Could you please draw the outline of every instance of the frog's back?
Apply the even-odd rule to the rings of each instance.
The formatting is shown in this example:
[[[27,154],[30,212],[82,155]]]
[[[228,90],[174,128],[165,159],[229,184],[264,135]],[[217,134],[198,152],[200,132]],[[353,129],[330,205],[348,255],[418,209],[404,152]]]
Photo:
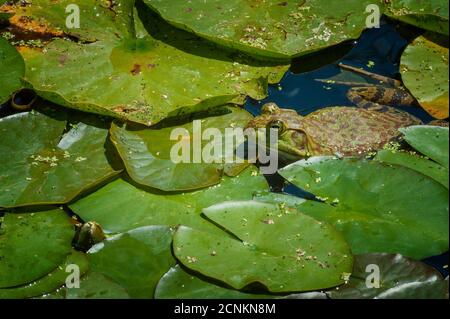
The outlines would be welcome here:
[[[362,155],[381,148],[386,144],[399,136],[399,128],[420,124],[422,123],[416,118],[408,113],[388,107],[383,111],[376,111],[353,107],[328,107],[310,114],[303,119],[303,126],[308,138],[308,146],[309,150],[312,155],[333,155],[338,153],[347,156]]]

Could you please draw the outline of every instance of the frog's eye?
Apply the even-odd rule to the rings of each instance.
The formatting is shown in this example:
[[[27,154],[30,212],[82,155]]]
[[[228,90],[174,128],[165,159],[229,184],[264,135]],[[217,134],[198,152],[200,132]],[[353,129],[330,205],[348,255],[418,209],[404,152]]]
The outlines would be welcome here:
[[[267,128],[269,129],[273,129],[277,130],[280,135],[286,132],[287,128],[284,122],[280,120],[275,120],[269,123]]]

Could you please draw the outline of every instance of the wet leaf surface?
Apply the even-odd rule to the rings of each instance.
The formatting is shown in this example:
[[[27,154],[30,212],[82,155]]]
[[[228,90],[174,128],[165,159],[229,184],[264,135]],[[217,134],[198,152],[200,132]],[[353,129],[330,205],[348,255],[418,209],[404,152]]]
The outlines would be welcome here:
[[[205,209],[202,212],[213,222],[236,237],[214,234],[182,226],[175,233],[173,246],[174,254],[182,264],[192,270],[225,283],[236,289],[241,289],[253,283],[261,283],[271,292],[282,292],[305,291],[333,287],[343,283],[343,274],[351,272],[352,264],[352,256],[349,248],[342,235],[329,225],[315,220],[293,209],[252,201],[222,203]]]
[[[109,151],[107,142],[108,130],[108,122],[88,117],[82,117],[80,122],[69,122],[77,119],[69,117],[65,112],[50,109],[45,109],[41,111],[33,111],[25,113],[20,113],[0,119],[0,131],[2,135],[2,143],[0,143],[0,180],[3,188],[0,194],[0,207],[12,207],[32,205],[67,203],[82,192],[91,188],[119,173],[111,166],[114,162],[114,154]]]
[[[154,124],[165,118],[198,111],[232,102],[242,103],[246,94],[256,98],[263,98],[267,93],[267,82],[277,82],[288,68],[284,65],[280,66],[239,57],[233,52],[218,50],[210,44],[172,26],[159,19],[146,7],[138,11],[144,23],[140,22],[138,15],[133,13],[134,0],[117,0],[115,13],[96,2],[86,0],[77,3],[83,13],[84,24],[82,29],[65,30],[68,36],[77,37],[84,40],[78,42],[65,38],[56,38],[45,46],[44,50],[28,48],[22,50],[26,65],[25,79],[32,84],[42,97],[58,104],[82,110],[120,118],[148,125]],[[32,17],[34,21],[44,18],[50,26],[64,28],[67,15],[63,12],[69,1],[63,1],[49,5],[50,0],[39,0],[28,6],[24,14]]]
[[[449,117],[449,82],[448,78],[449,66],[448,39],[440,40],[441,39],[428,33],[415,39],[406,49],[401,58],[401,74],[405,85],[419,102],[420,104],[429,114],[438,119],[445,119]]]
[[[200,216],[202,209],[220,202],[232,200],[251,200],[254,192],[268,190],[268,186],[264,177],[257,175],[256,169],[252,167],[246,170],[235,178],[225,177],[220,184],[205,189],[190,193],[170,194],[148,189],[142,190],[120,179],[111,183],[89,196],[69,206],[76,214],[85,220],[95,221],[101,224],[105,231],[115,233],[127,231],[134,228],[151,225],[165,225],[174,227],[180,225],[184,225],[208,231],[217,232],[217,228]]]
[[[11,96],[14,92],[18,90],[22,87],[21,78],[24,74],[25,69],[25,65],[23,60],[21,56],[12,45],[9,44],[8,41],[0,37],[0,105],[8,101]],[[1,15],[0,18],[1,21]]]
[[[448,250],[448,190],[437,182],[415,171],[402,167],[391,167],[378,162],[353,159],[313,158],[308,161],[300,161],[281,170],[280,174],[295,185],[317,196],[326,203],[309,201],[297,206],[300,211],[321,220],[331,223],[344,234],[355,254],[379,252],[396,253],[419,259],[441,254]]]
[[[340,3],[321,0],[293,1],[286,1],[270,0],[266,1],[244,0],[231,0],[226,2],[215,0],[204,2],[188,2],[181,0],[170,1],[158,0],[143,0],[147,4],[173,25],[192,32],[211,41],[252,54],[268,58],[288,59],[317,51],[358,37],[366,25],[366,19],[365,10],[370,1],[352,0],[346,1],[344,6]]]
[[[400,255],[382,254],[355,255],[354,271],[348,283],[337,290],[328,291],[327,294],[333,299],[448,299],[448,283],[438,271],[424,263],[407,258]],[[379,281],[375,278],[379,274]]]
[[[58,209],[54,210],[42,212],[17,214],[11,213],[6,214],[0,228],[0,288],[6,288],[24,285],[40,279],[60,266],[71,252],[71,243],[75,232],[69,218],[64,211]],[[22,293],[28,294],[28,289],[32,291],[43,288],[39,284],[37,289],[33,287],[21,289],[16,292],[20,295]],[[17,293],[14,291],[10,293]]]
[[[182,191],[202,188],[220,183],[225,167],[227,167],[227,172],[237,170],[237,174],[247,166],[242,158],[242,164],[238,164],[234,158],[235,151],[244,141],[244,136],[233,141],[234,133],[230,130],[246,127],[244,126],[253,118],[247,111],[234,107],[224,107],[211,114],[199,116],[193,121],[182,122],[174,126],[165,127],[160,129],[135,128],[113,123],[111,130],[111,138],[124,162],[130,176],[136,183],[166,191]],[[207,130],[213,130],[217,138],[207,137],[203,140],[204,135]],[[175,157],[182,157],[182,152],[187,155],[182,163],[174,163]],[[233,142],[235,146],[227,150],[225,146],[229,146],[229,140]],[[182,142],[182,150],[179,149]],[[173,135],[175,131],[180,132]],[[173,149],[177,150],[175,155]]]
[[[128,232],[111,237],[105,241],[93,247],[88,253],[88,255],[92,271],[103,274],[113,280],[125,289],[131,298],[140,299],[149,299],[153,298],[155,288],[159,280],[171,267],[176,264],[171,252],[172,232],[169,227],[159,226],[150,226],[135,229]]]

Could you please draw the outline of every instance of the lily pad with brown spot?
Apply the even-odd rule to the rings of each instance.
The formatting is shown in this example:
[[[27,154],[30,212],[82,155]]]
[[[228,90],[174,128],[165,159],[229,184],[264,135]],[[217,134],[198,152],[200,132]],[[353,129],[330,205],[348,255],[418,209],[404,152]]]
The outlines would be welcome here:
[[[46,99],[63,106],[123,119],[151,126],[166,118],[201,111],[229,103],[242,103],[247,95],[260,99],[267,95],[267,84],[279,81],[287,69],[287,64],[263,62],[240,56],[233,51],[219,50],[210,43],[169,25],[146,7],[139,8],[139,15],[134,8],[134,0],[116,0],[114,9],[103,6],[103,1],[84,0],[76,2],[81,11],[82,27],[78,29],[68,29],[65,25],[67,16],[65,9],[70,0],[54,2],[50,0],[36,0],[23,9],[18,8],[17,14],[30,17],[36,21],[42,20],[51,27],[63,30],[63,35],[54,37],[42,49],[26,48],[21,51],[26,63],[25,80],[32,84],[39,94]]]

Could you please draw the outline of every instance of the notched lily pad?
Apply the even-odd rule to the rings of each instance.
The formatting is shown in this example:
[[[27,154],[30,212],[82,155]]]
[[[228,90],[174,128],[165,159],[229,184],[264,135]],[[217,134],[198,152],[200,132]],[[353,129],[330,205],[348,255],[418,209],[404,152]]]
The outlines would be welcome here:
[[[403,82],[424,109],[432,116],[438,119],[445,119],[449,117],[449,81],[448,77],[449,69],[449,41],[432,34],[428,33],[423,36],[418,37],[407,47],[401,58],[401,71]],[[445,1],[448,5],[448,1]]]
[[[344,234],[355,254],[359,254],[379,252],[398,253],[418,259],[438,255],[447,251],[449,234],[448,221],[448,190],[436,181],[410,169],[398,166],[394,167],[377,162],[349,158],[341,160],[332,158],[312,158],[307,161],[300,161],[281,170],[280,174],[295,185],[317,196],[323,203],[308,201],[298,206],[299,211],[332,224]]]
[[[325,292],[333,299],[448,299],[448,281],[444,279],[438,271],[424,263],[407,258],[400,255],[382,254],[355,255],[355,261],[353,273],[350,277],[348,283],[336,290]]]
[[[123,232],[139,227],[153,225],[165,225],[173,227],[184,225],[203,230],[217,232],[217,228],[200,216],[202,209],[220,202],[232,200],[251,200],[255,191],[268,191],[268,186],[265,178],[257,173],[256,169],[252,167],[246,170],[235,178],[224,177],[220,184],[194,192],[177,194],[170,194],[148,189],[142,190],[120,179],[111,183],[94,193],[70,205],[71,209],[84,220],[93,220],[101,224],[105,231],[112,233]]]
[[[94,272],[100,273],[110,278],[124,288],[131,298],[142,299],[149,299],[153,298],[155,288],[159,280],[171,267],[175,265],[175,261],[171,254],[172,232],[169,227],[159,226],[151,226],[134,229],[128,232],[111,237],[105,241],[93,247],[88,253],[91,269]]]
[[[26,113],[21,113],[0,119],[0,131],[3,139],[0,145],[0,181],[2,188],[0,195],[0,207],[14,207],[32,205],[67,203],[82,192],[119,173],[114,162],[114,154],[106,142],[108,134],[108,123],[102,120],[85,117],[78,121],[76,117],[68,116],[65,112],[42,108],[41,111],[33,111]]]
[[[213,222],[222,227],[237,238],[205,232],[182,226],[176,232],[174,238],[174,254],[183,265],[206,276],[223,282],[236,289],[241,289],[251,284],[259,283],[265,286],[271,292],[283,292],[306,291],[332,287],[342,284],[346,274],[351,272],[352,264],[352,256],[349,248],[341,234],[328,224],[320,222],[293,209],[252,201],[241,202],[237,201],[220,204],[204,209],[203,213]]]
[[[237,56],[235,52],[219,50],[208,42],[170,26],[145,7],[139,9],[139,15],[133,12],[134,0],[116,0],[113,10],[103,7],[100,1],[85,0],[77,3],[82,13],[82,19],[86,24],[82,29],[64,30],[67,35],[86,39],[78,42],[66,37],[56,37],[42,49],[26,48],[21,51],[26,63],[25,80],[31,83],[41,96],[55,103],[84,111],[116,117],[148,125],[152,125],[166,118],[199,111],[229,103],[242,103],[246,95],[259,99],[267,96],[267,82],[278,82],[287,69],[287,65],[259,62]],[[63,13],[68,0],[56,3],[49,0],[40,0],[29,5],[25,13],[35,20],[45,19],[50,26],[64,28],[67,14]]]
[[[71,245],[73,237],[75,233],[69,218],[64,211],[58,209],[56,210],[33,213],[25,213],[21,214],[7,213],[4,217],[0,230],[0,288],[9,288],[24,285],[40,279],[60,266],[71,252]],[[17,292],[27,294],[28,288]],[[35,288],[29,287],[32,292]]]
[[[139,184],[159,189],[165,191],[184,191],[202,188],[220,183],[224,171],[229,175],[236,175],[248,166],[243,158],[235,158],[235,150],[244,143],[244,135],[234,139],[234,128],[244,128],[252,117],[249,113],[242,109],[234,107],[224,107],[211,114],[204,114],[184,123],[159,129],[137,128],[113,123],[111,130],[111,138],[124,162],[130,177]],[[208,130],[214,130],[214,136],[204,137],[204,132]],[[231,140],[235,147],[229,149],[225,147]],[[174,135],[175,129],[178,133]]]
[[[292,1],[268,0],[264,1],[252,0],[230,0],[225,3],[220,0],[210,0],[206,2],[177,0],[168,1],[162,0],[144,0],[145,3],[173,25],[189,31],[214,42],[252,54],[268,58],[283,59],[289,59],[310,53],[338,44],[347,40],[356,39],[366,26],[366,7],[374,1],[347,0],[343,6],[340,2],[321,0]]]

